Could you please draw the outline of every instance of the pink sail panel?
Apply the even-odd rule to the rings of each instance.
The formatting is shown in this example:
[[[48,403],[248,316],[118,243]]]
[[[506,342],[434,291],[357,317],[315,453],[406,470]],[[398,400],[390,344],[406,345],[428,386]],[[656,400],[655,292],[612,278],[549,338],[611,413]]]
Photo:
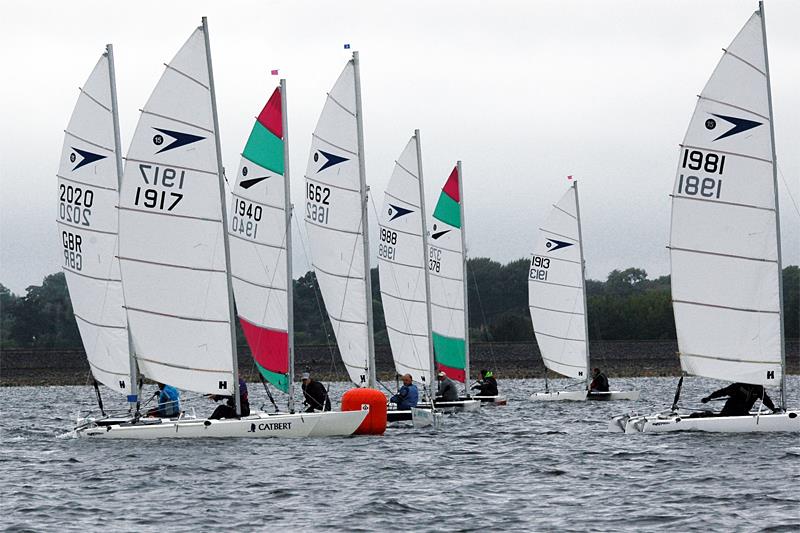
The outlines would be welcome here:
[[[284,331],[278,331],[260,327],[255,325],[240,317],[240,322],[253,357],[260,366],[271,372],[279,374],[287,374],[289,370],[288,337],[288,333]]]

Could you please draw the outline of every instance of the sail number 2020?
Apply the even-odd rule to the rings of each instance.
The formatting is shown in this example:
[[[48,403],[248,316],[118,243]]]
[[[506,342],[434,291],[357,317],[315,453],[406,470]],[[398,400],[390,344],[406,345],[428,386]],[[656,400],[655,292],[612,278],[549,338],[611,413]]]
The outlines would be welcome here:
[[[694,175],[688,175],[680,174],[677,193],[690,196],[701,196],[707,198],[720,198],[722,186],[722,179],[714,177],[701,177]],[[681,167],[705,173],[723,175],[726,157],[712,152],[705,153],[699,150],[691,150],[685,147]]]

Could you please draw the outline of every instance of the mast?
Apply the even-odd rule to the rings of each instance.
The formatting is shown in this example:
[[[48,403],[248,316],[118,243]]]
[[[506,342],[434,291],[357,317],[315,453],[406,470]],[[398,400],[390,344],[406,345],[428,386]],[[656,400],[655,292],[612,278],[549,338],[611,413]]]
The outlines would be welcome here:
[[[431,382],[426,384],[431,394],[435,394],[433,391],[433,385],[435,378],[435,358],[432,334],[432,309],[430,287],[430,274],[428,256],[429,252],[428,243],[428,236],[426,218],[425,196],[421,150],[420,130],[416,129],[414,134],[416,139],[416,145],[420,202],[420,211],[422,223],[421,229],[423,248],[423,262],[425,286],[426,303],[427,321],[427,336],[429,353],[430,371]]]
[[[465,341],[465,380],[464,384],[465,390],[465,395],[469,397],[470,365],[469,329],[468,290],[467,255],[465,219],[464,213],[465,209],[464,193],[462,181],[462,163],[459,159],[457,162],[457,171],[458,189],[460,197],[460,215],[462,254],[463,280],[463,286]]]
[[[117,94],[116,89],[114,57],[112,44],[107,44],[106,51],[109,67],[109,71],[111,98],[111,108],[114,133],[115,153],[115,159],[118,181],[118,190],[121,190],[123,171],[121,139],[119,122]],[[131,393],[127,398],[131,409],[137,409],[138,401],[138,368],[130,329],[126,327],[130,367],[129,376]]]
[[[215,143],[217,160],[219,189],[225,258],[228,302],[229,308],[229,317],[231,337],[233,382],[233,392],[237,417],[241,415],[241,401],[239,392],[238,359],[236,336],[234,302],[232,283],[230,251],[227,214],[224,183],[224,170],[222,162],[218,115],[216,103],[216,97],[211,57],[207,18],[202,16],[202,27],[204,35],[209,81],[209,86],[212,110]]]
[[[576,214],[578,229],[578,233],[580,257],[581,278],[584,310],[584,328],[586,347],[586,375],[587,391],[591,382],[590,379],[591,374],[590,367],[589,341],[588,326],[588,311],[586,289],[585,264],[581,224],[577,180],[573,182],[573,188],[575,192]]]
[[[779,297],[780,334],[781,364],[781,377],[780,390],[781,408],[786,410],[785,383],[786,364],[785,343],[784,306],[782,271],[782,259],[779,202],[776,149],[770,72],[769,66],[765,19],[763,1],[759,1],[759,7],[762,29],[768,102],[772,157],[772,163],[774,190],[775,216],[777,249],[777,257]]]
[[[280,83],[282,128],[284,151],[284,190],[285,212],[287,287],[287,323],[289,359],[288,408],[290,413],[294,411],[294,365],[295,361],[294,346],[293,295],[292,235],[291,231],[292,209],[290,190],[289,156],[288,139],[288,124],[287,109],[286,80],[281,78]]]
[[[364,270],[366,289],[365,302],[367,313],[368,355],[368,386],[374,388],[376,384],[374,337],[373,328],[372,289],[370,263],[369,228],[368,223],[368,188],[366,184],[364,148],[364,138],[360,79],[359,52],[354,50],[352,59],[354,68],[356,112],[359,172],[362,203],[361,223],[363,232],[363,252]]]

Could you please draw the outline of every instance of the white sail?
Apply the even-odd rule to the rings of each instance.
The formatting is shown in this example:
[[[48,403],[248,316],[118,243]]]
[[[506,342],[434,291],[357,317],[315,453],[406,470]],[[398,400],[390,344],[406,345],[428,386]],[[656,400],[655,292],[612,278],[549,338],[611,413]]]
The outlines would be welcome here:
[[[366,385],[369,378],[369,330],[366,304],[367,288],[364,255],[364,234],[362,224],[362,204],[364,200],[360,177],[355,75],[355,64],[350,60],[328,95],[313,136],[306,174],[306,192],[305,219],[314,270],[333,329],[342,358],[351,379],[357,385]]]
[[[130,327],[139,368],[148,378],[184,389],[204,393],[231,394],[234,389],[234,378],[222,206],[220,200],[217,156],[206,46],[202,28],[198,28],[169,64],[143,110],[128,153],[120,200],[120,260]]]
[[[58,225],[63,254],[63,267],[75,316],[92,373],[97,381],[120,393],[127,394],[131,392],[128,336],[117,252],[118,230],[117,212],[119,176],[117,172],[109,57],[103,54],[81,91],[66,131],[58,173]]]
[[[682,368],[691,374],[739,382],[767,385],[781,383],[781,336],[778,247],[776,231],[776,211],[773,175],[773,146],[762,22],[758,11],[749,20],[725,52],[700,96],[679,154],[678,170],[673,191],[670,245],[672,297]]]
[[[529,308],[536,338],[545,366],[551,370],[568,377],[585,379],[587,370],[588,344],[585,333],[584,287],[581,260],[576,190],[571,186],[552,210],[544,224],[540,227],[537,243],[533,251],[529,273]]]
[[[425,281],[426,256],[423,244],[424,214],[421,207],[417,150],[417,139],[414,135],[409,141],[396,163],[386,191],[383,207],[379,217],[380,226],[378,252],[378,264],[385,321],[397,373],[411,375],[414,380],[428,384],[432,383],[431,366],[431,355],[429,350],[428,311]]]

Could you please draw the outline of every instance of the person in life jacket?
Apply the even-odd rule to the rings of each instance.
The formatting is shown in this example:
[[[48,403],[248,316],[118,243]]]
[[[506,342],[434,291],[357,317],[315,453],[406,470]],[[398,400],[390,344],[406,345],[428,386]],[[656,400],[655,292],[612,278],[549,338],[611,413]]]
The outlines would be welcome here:
[[[480,371],[481,379],[476,384],[471,387],[472,390],[478,390],[477,395],[482,396],[495,396],[499,395],[497,382],[493,375],[493,372],[489,370],[484,369]]]
[[[402,376],[403,385],[395,395],[390,398],[390,402],[397,404],[397,410],[407,410],[417,406],[418,402],[419,394],[417,386],[413,382],[412,376],[409,373]]]
[[[209,418],[210,419],[237,418],[236,411],[235,401],[233,396],[219,395],[209,395],[209,398],[215,401],[226,400],[224,404],[217,406]],[[241,416],[248,416],[250,413],[248,389],[244,380],[240,376],[238,379],[241,412]]]
[[[316,410],[323,411],[331,411],[331,404],[327,390],[323,384],[311,378],[310,373],[307,372],[302,374],[301,380],[304,399],[304,403],[307,407],[306,412],[310,413]]]
[[[437,375],[438,382],[439,381],[436,401],[446,401],[444,402],[458,401],[459,398],[456,384],[441,370]]]
[[[743,383],[735,383],[718,390],[701,399],[701,403],[706,403],[712,399],[727,396],[728,398],[719,416],[744,416],[748,415],[756,400],[760,399],[762,404],[768,408],[773,412],[778,412],[781,410],[775,406],[771,399],[767,394],[763,386]]]
[[[154,395],[158,394],[158,406],[148,411],[146,416],[166,418],[175,417],[180,415],[180,401],[179,392],[174,387],[158,382],[157,385],[159,390]]]
[[[609,385],[608,378],[601,372],[599,368],[593,368],[592,375],[593,379],[589,386],[589,392],[609,392]]]

